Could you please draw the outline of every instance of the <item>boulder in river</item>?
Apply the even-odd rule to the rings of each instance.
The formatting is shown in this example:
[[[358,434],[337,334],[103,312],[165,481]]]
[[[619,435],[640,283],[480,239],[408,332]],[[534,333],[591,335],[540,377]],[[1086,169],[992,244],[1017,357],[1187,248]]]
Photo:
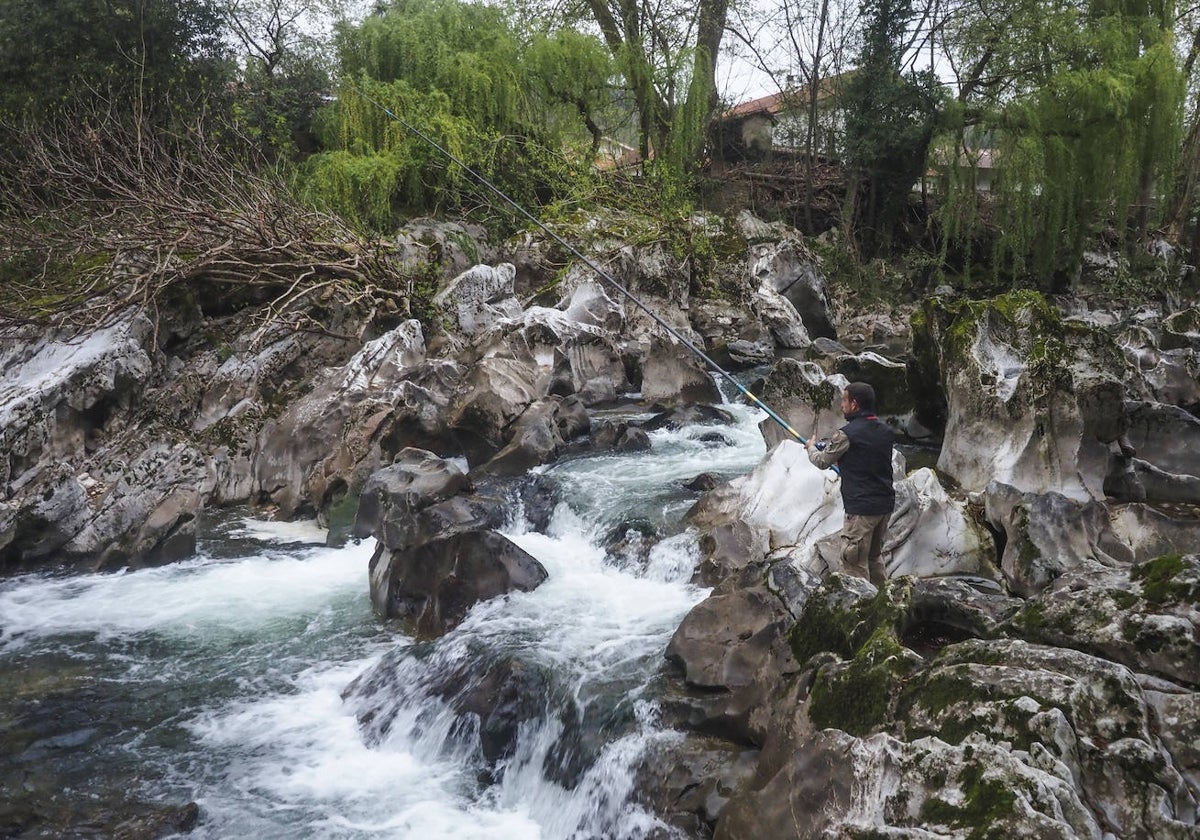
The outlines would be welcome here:
[[[371,560],[369,571],[372,587],[373,604],[384,617],[400,617],[416,636],[428,638],[442,635],[459,624],[474,604],[513,591],[530,591],[546,580],[547,572],[537,560],[499,533],[488,530],[467,530],[447,536],[437,537],[409,548],[394,550],[380,544]]]

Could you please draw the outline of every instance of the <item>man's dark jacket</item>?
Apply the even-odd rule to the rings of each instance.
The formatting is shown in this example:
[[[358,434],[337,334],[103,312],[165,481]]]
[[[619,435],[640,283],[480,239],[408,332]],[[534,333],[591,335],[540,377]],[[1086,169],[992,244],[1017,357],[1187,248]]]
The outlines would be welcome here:
[[[850,443],[849,449],[837,461],[841,476],[841,491],[845,513],[852,515],[878,515],[891,513],[895,505],[895,493],[893,485],[892,454],[894,434],[886,424],[867,412],[856,412],[848,417],[849,422],[842,428]]]

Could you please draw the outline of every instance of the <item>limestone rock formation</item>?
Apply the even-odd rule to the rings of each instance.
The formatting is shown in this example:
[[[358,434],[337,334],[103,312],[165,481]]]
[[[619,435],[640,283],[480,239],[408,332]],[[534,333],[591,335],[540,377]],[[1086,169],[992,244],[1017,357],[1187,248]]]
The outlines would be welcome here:
[[[546,579],[546,572],[539,562],[493,529],[502,525],[508,509],[502,499],[475,494],[467,476],[456,465],[427,451],[411,448],[402,451],[394,464],[373,474],[365,485],[354,530],[356,536],[375,536],[379,543],[368,567],[371,599],[376,612],[385,617],[400,617],[420,636],[439,636],[459,624],[474,603],[514,590],[529,591]]]
[[[1056,492],[1081,500],[1103,497],[1102,484],[1107,468],[1108,442],[1116,440],[1126,427],[1123,389],[1119,381],[1124,362],[1111,338],[1096,328],[1067,329],[1056,311],[1036,293],[1016,292],[988,301],[927,302],[925,310],[914,317],[914,344],[923,365],[920,376],[940,382],[946,398],[946,426],[938,467],[969,491],[980,491],[993,479],[1030,492]]]

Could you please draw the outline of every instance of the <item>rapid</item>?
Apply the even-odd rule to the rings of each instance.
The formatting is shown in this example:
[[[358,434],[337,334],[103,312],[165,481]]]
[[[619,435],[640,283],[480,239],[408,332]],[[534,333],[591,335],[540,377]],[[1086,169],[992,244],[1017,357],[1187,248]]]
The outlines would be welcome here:
[[[261,522],[237,513],[209,522],[198,557],[172,566],[106,575],[31,574],[0,581],[0,715],[9,765],[0,781],[61,807],[63,825],[134,802],[197,803],[200,819],[188,838],[510,838],[518,840],[645,836],[658,822],[633,796],[639,758],[677,736],[659,721],[664,649],[683,616],[708,593],[690,582],[698,558],[695,539],[681,520],[697,496],[680,485],[703,471],[729,478],[749,471],[763,456],[760,410],[728,404],[736,423],[716,428],[724,440],[699,440],[712,426],[653,432],[650,452],[578,455],[538,469],[562,498],[543,534],[533,531],[516,502],[505,534],[546,566],[550,578],[539,588],[477,604],[460,626],[436,641],[417,641],[371,613],[366,574],[374,540],[326,548],[324,533],[311,524]],[[535,674],[546,699],[540,714],[520,720],[512,748],[497,763],[483,761],[479,720],[452,707],[457,684],[469,686],[497,662]]]

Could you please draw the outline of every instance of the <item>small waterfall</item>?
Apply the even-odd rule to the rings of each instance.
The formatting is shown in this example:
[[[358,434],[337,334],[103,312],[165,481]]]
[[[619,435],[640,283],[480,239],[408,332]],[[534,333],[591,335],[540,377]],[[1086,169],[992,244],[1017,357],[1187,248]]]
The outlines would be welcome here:
[[[540,588],[478,604],[455,630],[432,642],[416,642],[370,614],[366,570],[372,541],[334,549],[310,544],[321,536],[292,526],[237,523],[217,529],[200,558],[168,567],[106,576],[31,575],[0,582],[0,679],[21,687],[0,701],[0,718],[15,721],[16,773],[36,767],[48,790],[117,813],[130,802],[197,802],[201,820],[191,837],[631,838],[648,835],[656,821],[633,797],[639,758],[677,735],[659,725],[656,697],[664,647],[680,620],[707,592],[689,583],[697,558],[695,539],[680,520],[696,496],[679,485],[703,471],[733,476],[751,469],[764,452],[756,410],[730,404],[736,423],[716,428],[723,441],[699,440],[712,426],[654,432],[649,453],[582,455],[539,470],[563,498],[542,533],[516,515],[506,535],[543,563],[550,577]]]

